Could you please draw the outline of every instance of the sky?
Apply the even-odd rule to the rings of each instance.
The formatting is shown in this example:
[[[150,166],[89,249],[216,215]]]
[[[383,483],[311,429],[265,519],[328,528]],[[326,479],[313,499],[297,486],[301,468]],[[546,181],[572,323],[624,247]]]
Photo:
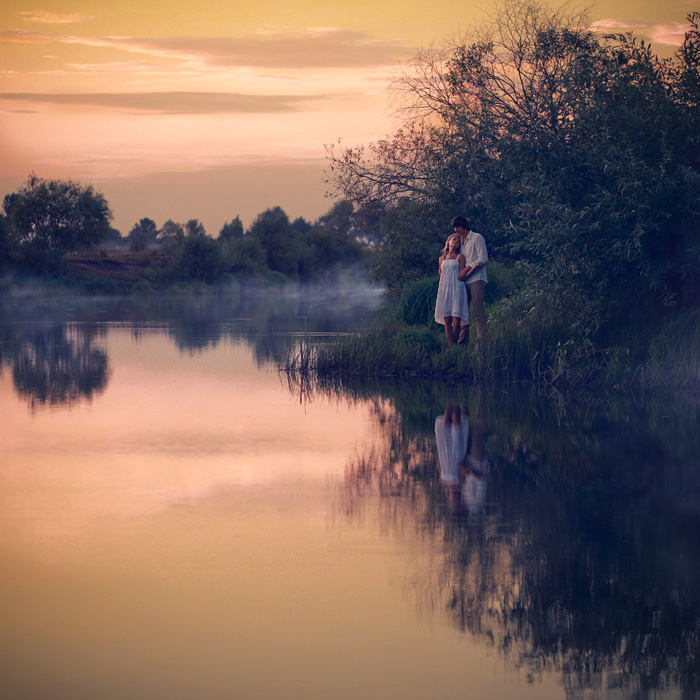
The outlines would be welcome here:
[[[106,196],[114,214],[113,225],[125,235],[140,218],[149,217],[160,227],[168,218],[181,222],[198,218],[212,236],[237,215],[248,226],[257,214],[278,204],[291,216],[315,220],[334,204],[324,179],[325,144],[365,145],[394,131],[399,123],[392,107],[390,84],[418,48],[444,43],[487,21],[493,0],[286,0],[148,0],[4,0],[0,20],[0,197],[17,189],[31,171],[44,178],[65,178],[92,185]],[[700,0],[600,0],[595,4],[571,2],[574,7],[587,7],[597,27],[634,32],[652,42],[658,53],[669,55],[682,39],[686,14],[700,8]]]

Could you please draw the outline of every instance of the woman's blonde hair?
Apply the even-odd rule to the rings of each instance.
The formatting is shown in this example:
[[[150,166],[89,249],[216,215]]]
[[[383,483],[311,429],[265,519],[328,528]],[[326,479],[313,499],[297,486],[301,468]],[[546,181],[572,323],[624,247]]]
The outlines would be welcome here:
[[[461,236],[458,235],[460,234],[453,233],[448,236],[446,240],[443,248],[441,252],[441,257],[445,257],[446,255],[449,251],[449,241],[453,238],[459,238],[461,244]]]

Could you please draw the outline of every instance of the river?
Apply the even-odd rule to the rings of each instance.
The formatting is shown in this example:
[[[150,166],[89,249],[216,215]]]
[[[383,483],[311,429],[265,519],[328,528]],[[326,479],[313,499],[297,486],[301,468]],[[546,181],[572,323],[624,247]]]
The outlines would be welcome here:
[[[0,616],[3,631],[0,658],[3,696],[15,700],[211,700],[238,698],[244,700],[595,699],[700,698],[700,409],[692,398],[594,394],[568,399],[529,388],[452,386],[414,381],[299,383],[277,370],[295,342],[321,342],[369,323],[380,298],[372,289],[247,293],[235,298],[22,299],[0,306]]]

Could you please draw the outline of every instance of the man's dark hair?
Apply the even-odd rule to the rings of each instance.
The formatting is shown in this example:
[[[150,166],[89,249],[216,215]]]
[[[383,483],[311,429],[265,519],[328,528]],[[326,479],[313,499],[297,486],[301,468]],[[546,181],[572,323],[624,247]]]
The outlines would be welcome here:
[[[455,217],[452,221],[452,228],[458,227],[463,228],[467,230],[471,230],[470,222],[464,216],[460,215]]]

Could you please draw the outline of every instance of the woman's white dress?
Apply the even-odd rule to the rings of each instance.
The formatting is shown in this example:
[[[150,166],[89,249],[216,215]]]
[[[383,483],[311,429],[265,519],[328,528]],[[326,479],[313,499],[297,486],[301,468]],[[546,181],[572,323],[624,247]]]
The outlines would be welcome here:
[[[469,310],[468,299],[465,284],[458,279],[459,267],[459,260],[443,260],[435,310],[435,322],[445,325],[444,317],[458,317],[465,322],[469,322]]]

